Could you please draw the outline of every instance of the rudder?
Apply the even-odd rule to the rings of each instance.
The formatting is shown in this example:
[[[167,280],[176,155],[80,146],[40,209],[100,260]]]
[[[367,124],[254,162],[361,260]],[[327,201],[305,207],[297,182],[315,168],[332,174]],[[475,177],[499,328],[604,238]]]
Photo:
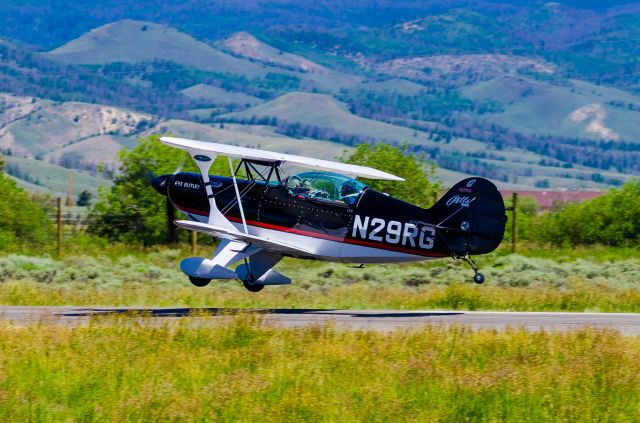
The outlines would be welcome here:
[[[427,210],[431,221],[435,222],[444,241],[454,255],[462,257],[468,255],[474,255],[490,253],[498,247],[503,238],[507,219],[503,198],[495,185],[487,179],[476,177],[462,180],[455,185],[431,208]]]

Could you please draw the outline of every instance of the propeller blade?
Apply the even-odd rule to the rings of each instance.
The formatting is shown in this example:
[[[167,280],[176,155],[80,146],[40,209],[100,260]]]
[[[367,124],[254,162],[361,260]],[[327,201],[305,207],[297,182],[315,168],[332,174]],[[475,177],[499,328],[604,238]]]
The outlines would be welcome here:
[[[173,173],[173,175],[177,174],[181,172],[184,165],[185,164],[186,156],[183,156],[176,169]]]

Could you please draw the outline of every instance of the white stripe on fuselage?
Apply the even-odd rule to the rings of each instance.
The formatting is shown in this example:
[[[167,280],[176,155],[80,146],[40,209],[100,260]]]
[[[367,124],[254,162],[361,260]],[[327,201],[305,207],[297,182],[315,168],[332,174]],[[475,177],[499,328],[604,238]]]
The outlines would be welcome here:
[[[266,240],[272,240],[292,245],[304,245],[305,249],[313,251],[313,258],[318,260],[351,263],[386,263],[409,262],[427,260],[435,258],[378,248],[352,244],[344,242],[330,240],[255,226],[247,224],[249,234],[261,237]],[[197,217],[196,221],[207,222],[206,217],[189,213],[189,218]],[[231,222],[240,232],[244,232],[243,224]],[[292,255],[297,255],[292,250]]]

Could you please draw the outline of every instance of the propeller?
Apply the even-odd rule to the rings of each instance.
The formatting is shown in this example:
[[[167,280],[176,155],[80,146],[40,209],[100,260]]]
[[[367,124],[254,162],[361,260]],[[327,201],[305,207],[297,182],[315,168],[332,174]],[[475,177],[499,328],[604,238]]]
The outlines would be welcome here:
[[[175,170],[172,174],[168,174],[157,176],[152,176],[150,183],[155,190],[159,193],[166,196],[167,194],[167,187],[169,179],[175,175],[181,172],[184,166],[188,154],[186,153],[182,157]]]
[[[181,172],[184,166],[188,154],[185,156],[184,154],[178,165],[176,169],[173,173],[173,175],[175,175]]]

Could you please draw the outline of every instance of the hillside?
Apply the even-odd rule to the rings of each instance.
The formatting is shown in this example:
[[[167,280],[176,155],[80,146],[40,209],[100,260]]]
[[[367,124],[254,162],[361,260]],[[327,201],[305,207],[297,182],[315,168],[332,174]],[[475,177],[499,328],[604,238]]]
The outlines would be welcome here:
[[[94,65],[121,62],[128,63],[150,62],[160,60],[205,70],[233,73],[252,76],[262,74],[260,66],[247,61],[240,60],[222,52],[172,27],[146,22],[126,19],[99,27],[45,54],[49,58],[65,63]]]
[[[8,120],[0,127],[0,150],[11,150],[13,155],[40,156],[87,139],[102,135],[132,136],[153,124],[153,116],[112,107],[82,103],[60,103],[32,98],[25,98],[10,96],[4,96],[6,103],[13,102],[15,105],[10,113],[13,118]],[[96,154],[90,158],[99,160],[100,156]]]
[[[329,73],[329,69],[303,57],[277,49],[257,39],[251,34],[247,32],[239,32],[224,40],[219,43],[220,47],[236,55],[269,65],[286,68],[303,72],[308,72]]]
[[[518,76],[503,76],[469,85],[461,89],[462,94],[467,97],[478,100],[492,99],[498,101],[505,111],[483,116],[484,120],[520,131],[558,135],[568,137],[580,137],[604,140],[626,140],[632,142],[638,142],[638,127],[635,123],[640,117],[640,97],[618,89],[600,86],[585,81],[569,80],[539,80]]]
[[[406,128],[392,125],[360,117],[349,112],[346,105],[327,95],[297,92],[284,95],[273,100],[241,112],[226,114],[219,117],[223,120],[249,120],[254,117],[259,118],[276,118],[283,121],[292,122],[298,122],[305,125],[316,126],[322,128],[330,128],[341,133],[359,135],[373,139],[389,141],[408,141],[422,143],[428,143],[426,134]]]
[[[198,84],[180,91],[182,94],[194,100],[203,100],[215,105],[225,105],[236,104],[243,105],[245,104],[254,105],[263,101],[259,98],[242,93],[229,91],[214,86],[203,84]]]

